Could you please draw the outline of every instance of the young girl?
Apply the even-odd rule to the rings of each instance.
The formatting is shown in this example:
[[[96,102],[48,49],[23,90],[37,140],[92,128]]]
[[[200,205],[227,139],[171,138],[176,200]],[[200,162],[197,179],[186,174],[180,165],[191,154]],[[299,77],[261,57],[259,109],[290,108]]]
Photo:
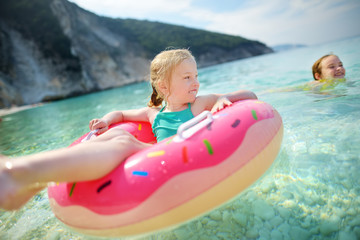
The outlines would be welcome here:
[[[328,90],[333,88],[340,83],[345,81],[345,69],[342,62],[340,60],[336,55],[331,54],[329,55],[325,55],[320,58],[313,64],[312,68],[312,72],[314,80],[303,85],[299,86],[281,89],[275,90],[269,90],[266,92],[279,92],[306,91],[310,91],[319,92],[323,94],[329,94],[323,91]]]
[[[150,102],[147,107],[135,110],[131,110],[110,112],[100,119],[91,120],[89,126],[91,130],[98,129],[98,137],[72,147],[11,159],[0,156],[0,208],[11,210],[19,208],[38,192],[46,186],[48,182],[72,182],[93,180],[102,177],[111,171],[129,156],[152,145],[141,142],[124,130],[115,127],[107,131],[110,124],[125,121],[147,121],[151,123],[157,140],[161,141],[175,134],[179,125],[199,114],[205,110],[217,111],[236,101],[249,98],[256,99],[256,95],[250,91],[242,90],[227,94],[211,94],[203,96],[197,96],[199,85],[197,69],[195,59],[187,49],[166,50],[157,55],[152,62],[150,69],[151,83],[153,90]],[[164,101],[165,105],[161,107]]]
[[[312,67],[312,73],[315,80],[307,84],[310,88],[319,90],[326,89],[332,86],[334,86],[340,82],[345,82],[345,69],[341,61],[338,56],[331,54],[323,56],[314,63]]]

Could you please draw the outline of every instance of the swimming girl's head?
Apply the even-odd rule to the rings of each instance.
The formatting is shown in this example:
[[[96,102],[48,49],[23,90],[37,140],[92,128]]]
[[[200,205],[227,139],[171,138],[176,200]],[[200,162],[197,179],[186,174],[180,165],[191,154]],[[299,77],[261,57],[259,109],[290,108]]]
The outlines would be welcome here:
[[[150,68],[150,82],[153,89],[153,94],[152,92],[151,98],[148,104],[149,107],[161,105],[165,98],[164,94],[159,88],[160,84],[164,84],[168,86],[170,85],[170,80],[175,69],[175,68],[185,60],[190,60],[195,61],[194,57],[189,50],[185,49],[174,49],[168,50],[163,51],[156,56],[151,63]]]
[[[316,61],[313,65],[312,70],[313,76],[315,80],[328,79],[335,79],[344,78],[345,76],[345,70],[342,63],[338,57],[338,56],[331,54],[322,57]]]

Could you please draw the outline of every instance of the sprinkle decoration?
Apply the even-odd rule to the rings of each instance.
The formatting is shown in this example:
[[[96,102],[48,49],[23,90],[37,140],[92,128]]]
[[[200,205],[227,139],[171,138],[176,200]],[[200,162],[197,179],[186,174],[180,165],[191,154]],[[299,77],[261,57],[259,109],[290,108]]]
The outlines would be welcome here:
[[[99,193],[105,188],[111,184],[113,182],[110,180],[108,181],[103,184],[97,189],[97,193]]]
[[[161,151],[152,152],[148,153],[147,156],[148,158],[152,157],[156,157],[161,156],[165,154],[165,151],[163,150],[159,150]]]
[[[251,110],[252,115],[255,120],[258,120],[257,114],[255,110]]]
[[[213,150],[213,149],[210,143],[207,139],[204,139],[203,142],[205,145],[207,149],[209,154],[212,155],[214,153]]]
[[[76,185],[76,182],[74,183],[73,184],[70,191],[69,196],[70,198],[72,196],[74,189]]]
[[[148,172],[144,171],[133,171],[133,175],[141,176],[145,177],[148,176]]]
[[[188,159],[187,147],[185,145],[182,149],[182,153],[183,161],[184,163],[188,163],[189,162]]]
[[[142,127],[142,125],[140,123],[138,126],[138,130],[141,131]]]
[[[233,128],[235,128],[240,124],[241,120],[240,119],[236,119],[232,125],[230,126]]]

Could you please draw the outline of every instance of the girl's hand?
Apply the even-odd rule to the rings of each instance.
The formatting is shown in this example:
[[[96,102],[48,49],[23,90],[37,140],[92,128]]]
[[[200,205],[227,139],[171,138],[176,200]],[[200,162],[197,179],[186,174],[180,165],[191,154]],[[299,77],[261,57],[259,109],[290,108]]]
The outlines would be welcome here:
[[[89,126],[90,130],[94,130],[99,129],[97,133],[96,134],[98,135],[103,133],[107,131],[108,129],[108,124],[105,120],[101,119],[94,119],[89,122]]]
[[[220,97],[214,105],[211,110],[212,113],[214,113],[223,109],[226,107],[231,105],[232,103],[228,98],[224,97]]]

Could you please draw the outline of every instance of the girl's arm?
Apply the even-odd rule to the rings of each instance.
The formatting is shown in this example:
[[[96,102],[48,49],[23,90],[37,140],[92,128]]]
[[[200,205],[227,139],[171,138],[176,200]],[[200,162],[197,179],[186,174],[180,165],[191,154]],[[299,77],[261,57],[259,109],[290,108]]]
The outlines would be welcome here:
[[[154,110],[148,107],[145,107],[145,108],[129,110],[119,111],[114,111],[109,113],[105,115],[100,119],[94,119],[89,122],[89,126],[90,130],[92,130],[99,129],[98,134],[100,134],[108,130],[108,127],[112,124],[127,121],[150,121],[150,117],[152,112]]]
[[[217,95],[217,99],[215,103],[213,105],[211,109],[212,112],[216,112],[226,107],[226,106],[230,106],[232,103],[240,100],[251,99],[257,99],[257,96],[253,92],[246,90],[241,90],[234,92],[225,94],[215,94],[215,99]]]
[[[250,99],[257,99],[257,96],[253,92],[246,90],[239,90],[234,92],[223,94],[211,94],[203,96],[198,97],[196,100],[194,105],[192,109],[193,110],[195,115],[196,115],[205,110],[210,110],[208,111],[216,112],[230,105],[234,102],[241,100]]]
[[[221,98],[226,98],[232,103],[240,100],[251,99],[257,99],[257,98],[256,94],[251,91],[247,90],[239,90],[234,92],[223,94],[212,94],[216,97],[217,97],[216,101],[217,101]]]

